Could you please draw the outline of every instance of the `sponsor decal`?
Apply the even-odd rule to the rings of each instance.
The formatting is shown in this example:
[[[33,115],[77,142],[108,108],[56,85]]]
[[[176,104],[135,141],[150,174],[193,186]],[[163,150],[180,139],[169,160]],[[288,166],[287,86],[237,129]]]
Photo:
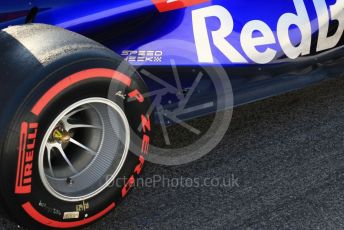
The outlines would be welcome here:
[[[132,91],[132,92],[128,94],[130,99],[131,99],[135,98],[138,102],[142,103],[144,102],[144,98],[142,94],[137,90],[136,90]]]
[[[135,183],[135,179],[133,175],[129,178],[129,179],[125,185],[122,189],[121,195],[122,193],[122,198],[123,198],[127,195],[130,190],[134,185]]]
[[[216,47],[231,63],[248,63],[252,61],[259,64],[265,64],[270,62],[276,58],[278,52],[272,45],[279,44],[284,53],[288,58],[293,59],[310,54],[312,42],[312,27],[307,9],[304,0],[293,0],[296,12],[295,13],[287,12],[281,16],[277,22],[276,33],[266,22],[259,20],[253,20],[246,23],[243,27],[240,36],[240,43],[245,56],[237,50],[228,38],[233,32],[234,26],[234,21],[230,12],[224,7],[220,5],[215,5],[194,10],[192,11],[193,28],[199,63],[214,63],[213,50]],[[335,47],[341,39],[344,29],[344,0],[339,0],[334,4],[328,7],[325,0],[313,0],[313,4],[318,18],[318,38],[316,50],[320,52]],[[215,31],[209,31],[206,20],[213,17],[217,18],[220,23],[220,28]],[[291,40],[290,29],[292,26],[297,27],[301,34],[301,38],[296,43]],[[333,34],[329,34],[330,22],[335,20],[338,24],[337,30]],[[256,32],[260,32],[260,36],[256,36]],[[260,47],[267,47],[264,49],[257,49]]]
[[[163,12],[170,11],[187,7],[198,4],[210,1],[208,0],[152,0],[160,12]]]
[[[163,58],[163,51],[154,51],[136,50],[124,50],[121,55],[126,61],[131,62],[143,62],[158,63],[162,62]]]
[[[135,176],[133,175],[139,175],[141,172],[145,162],[145,157],[147,156],[149,148],[150,142],[150,138],[147,133],[151,131],[151,126],[150,117],[146,115],[142,114],[141,117],[141,124],[143,133],[142,142],[141,152],[139,158],[139,162],[137,166],[135,168],[133,173],[122,189],[121,194],[122,192],[122,197],[125,197],[133,186],[134,186],[135,182]],[[135,99],[137,102],[142,103],[144,102],[144,98],[140,91],[136,90],[134,90],[130,93],[128,95],[130,99]]]
[[[15,194],[27,194],[31,193],[32,173],[34,154],[34,152],[36,141],[38,125],[37,123],[31,123],[23,122],[21,125],[20,138],[18,158],[17,171],[15,189]]]

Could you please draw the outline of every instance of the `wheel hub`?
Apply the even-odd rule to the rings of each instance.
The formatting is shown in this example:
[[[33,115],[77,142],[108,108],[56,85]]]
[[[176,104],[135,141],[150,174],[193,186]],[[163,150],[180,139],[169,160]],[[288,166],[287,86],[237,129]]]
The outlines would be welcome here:
[[[60,126],[55,128],[52,134],[52,140],[55,142],[57,142],[65,144],[69,143],[69,142],[71,138],[71,134],[66,130],[62,127]]]
[[[118,105],[107,99],[101,98],[89,98],[73,104],[56,117],[48,129],[43,139],[39,156],[39,170],[40,176],[44,185],[49,192],[56,197],[62,200],[73,202],[84,200],[94,197],[108,187],[118,174],[122,168],[127,157],[130,141],[130,135],[129,124],[124,112]]]

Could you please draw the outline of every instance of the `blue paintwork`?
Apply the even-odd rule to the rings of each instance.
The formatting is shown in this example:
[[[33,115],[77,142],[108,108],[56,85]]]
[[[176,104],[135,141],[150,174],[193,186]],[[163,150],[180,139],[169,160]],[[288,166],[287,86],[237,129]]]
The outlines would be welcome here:
[[[245,24],[250,21],[258,19],[267,23],[271,28],[276,36],[276,32],[277,22],[280,16],[288,12],[295,12],[295,7],[292,0],[270,0],[262,1],[252,0],[240,1],[214,0],[208,3],[199,4],[188,8],[160,14],[150,0],[118,0],[114,1],[102,0],[79,0],[71,1],[63,0],[59,1],[51,0],[45,0],[23,1],[16,0],[2,4],[0,12],[27,10],[36,5],[39,9],[48,9],[37,15],[35,22],[54,25],[74,31],[95,39],[120,54],[124,50],[137,50],[141,49],[148,50],[159,50],[163,51],[165,57],[162,62],[156,63],[143,63],[146,65],[170,65],[168,56],[175,57],[180,55],[180,51],[174,42],[188,43],[193,46],[194,42],[194,38],[191,12],[196,9],[205,7],[211,5],[220,5],[225,7],[232,14],[234,21],[234,32],[227,38],[230,42],[245,58],[249,60],[243,51],[239,43],[239,38],[240,32]],[[305,0],[305,4],[307,8],[312,27],[312,32],[316,33],[318,29],[317,21],[317,17],[312,0]],[[196,48],[191,46],[195,52],[189,53],[187,58],[180,58],[176,59],[177,65],[192,65],[198,62]],[[217,49],[213,48],[214,57],[217,59],[216,64],[227,65],[237,65],[232,63]],[[138,27],[130,26],[133,28],[123,28],[121,24],[124,21],[146,21]],[[219,21],[215,18],[208,19],[209,30],[216,30],[219,26]],[[23,18],[3,23],[0,23],[0,29],[9,25],[23,23]],[[292,40],[297,44],[300,40],[300,34],[296,29],[290,32]],[[280,58],[282,57],[283,53],[279,44],[268,45],[277,50]],[[125,34],[126,39],[118,39],[118,34]],[[336,0],[327,0],[328,5],[334,4]],[[170,48],[163,47],[170,41]],[[143,32],[148,29],[151,28],[150,33]],[[268,47],[262,46],[261,49]]]
[[[205,63],[199,64],[195,44],[191,14],[193,10],[212,5],[222,5],[230,12],[234,19],[234,31],[227,39],[245,58],[249,59],[240,46],[239,35],[244,25],[249,21],[258,19],[267,23],[274,33],[275,37],[278,19],[285,13],[290,12],[295,13],[295,6],[292,0],[215,0],[190,7],[160,14],[151,0],[116,0],[112,1],[106,0],[40,0],[24,1],[15,0],[1,3],[0,14],[7,14],[30,9],[35,6],[41,9],[34,22],[55,25],[87,36],[101,43],[120,54],[125,50],[155,50],[163,51],[163,57],[162,62],[133,62],[132,65],[142,65],[146,67],[155,66],[169,66],[172,57],[178,66],[203,66],[213,67],[222,64],[230,74],[236,105],[243,104],[276,95],[306,86],[328,78],[339,76],[341,61],[336,61],[343,53],[341,48],[326,54],[316,54],[317,59],[311,57],[302,57],[296,61],[288,58],[283,53],[279,44],[270,45],[269,47],[276,49],[278,54],[274,61],[266,65],[258,65],[251,62],[247,65],[231,63],[219,50],[213,47],[213,54],[216,60],[214,64]],[[318,21],[312,0],[304,0],[311,23],[313,36],[317,37]],[[19,17],[13,20],[0,22],[0,29],[13,25],[24,23],[26,17]],[[290,38],[296,45],[300,40],[300,33],[296,30],[290,30]],[[219,26],[219,22],[216,18],[212,18],[207,21],[210,30],[216,30]],[[332,65],[319,68],[312,68],[321,61],[333,60]],[[336,0],[326,0],[327,6],[335,4]],[[302,70],[312,66],[308,73]],[[343,46],[341,41],[336,47]],[[266,45],[259,48],[265,49]],[[189,52],[184,52],[186,47]]]

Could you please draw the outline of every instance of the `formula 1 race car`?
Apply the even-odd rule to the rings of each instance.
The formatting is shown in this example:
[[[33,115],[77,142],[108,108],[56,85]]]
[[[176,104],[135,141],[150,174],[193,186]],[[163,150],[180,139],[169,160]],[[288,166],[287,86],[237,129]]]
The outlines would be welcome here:
[[[151,146],[153,128],[157,123],[167,124],[183,122],[305,87],[327,79],[341,77],[343,63],[344,0],[116,0],[112,1],[106,0],[13,0],[0,2],[0,79],[2,83],[0,94],[0,154],[0,209],[7,217],[28,228],[68,228],[83,227],[99,219],[111,211],[128,194],[148,157]],[[167,117],[160,116],[159,112],[163,107],[172,111],[183,106],[183,113]],[[217,103],[208,104],[209,100],[215,98]],[[196,91],[193,86],[195,82],[200,85]]]

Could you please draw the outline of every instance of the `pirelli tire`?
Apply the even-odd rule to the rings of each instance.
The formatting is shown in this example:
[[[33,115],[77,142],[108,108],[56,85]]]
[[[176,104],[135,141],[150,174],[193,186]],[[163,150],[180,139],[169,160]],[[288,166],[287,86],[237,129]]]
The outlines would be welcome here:
[[[1,151],[0,170],[0,205],[7,216],[23,226],[34,229],[49,228],[76,228],[85,226],[99,219],[114,209],[127,194],[141,170],[148,150],[150,130],[150,121],[146,114],[150,104],[142,95],[146,91],[146,87],[137,72],[117,55],[101,45],[78,34],[48,25],[37,24],[10,27],[0,32],[0,104],[1,108],[0,123],[0,147]]]

